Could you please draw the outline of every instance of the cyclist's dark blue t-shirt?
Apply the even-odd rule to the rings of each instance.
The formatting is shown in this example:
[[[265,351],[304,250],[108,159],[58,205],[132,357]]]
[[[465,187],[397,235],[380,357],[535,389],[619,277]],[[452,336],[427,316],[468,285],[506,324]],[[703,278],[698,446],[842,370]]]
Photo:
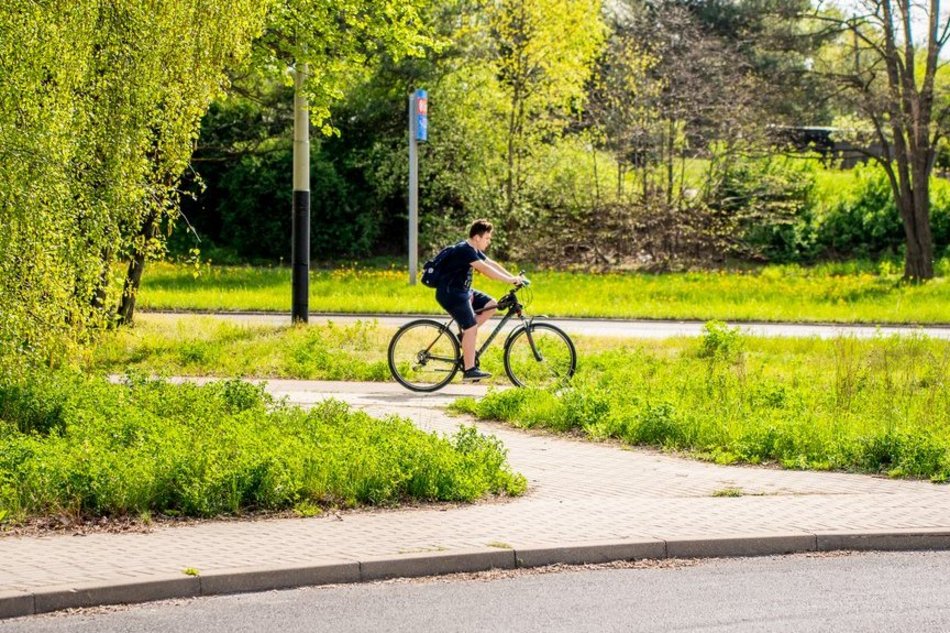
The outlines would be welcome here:
[[[463,240],[457,244],[446,256],[441,265],[442,273],[440,288],[459,291],[466,291],[470,289],[472,278],[472,269],[471,265],[473,262],[486,259],[485,255]]]

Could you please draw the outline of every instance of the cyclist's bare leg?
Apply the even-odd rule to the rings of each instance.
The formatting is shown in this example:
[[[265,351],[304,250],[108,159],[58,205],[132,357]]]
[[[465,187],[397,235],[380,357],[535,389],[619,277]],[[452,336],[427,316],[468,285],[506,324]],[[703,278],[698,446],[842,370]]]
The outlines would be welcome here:
[[[478,326],[477,324],[462,332],[462,343],[464,370],[471,369],[475,364],[475,356]]]
[[[476,322],[477,326],[480,326],[494,316],[497,312],[497,302],[493,301],[487,304],[480,313],[476,314]]]
[[[478,328],[492,317],[497,311],[497,302],[491,300],[480,312],[476,314],[476,325],[462,332],[463,370],[467,370],[475,367],[475,354],[477,343],[477,336]]]
[[[477,345],[477,334],[478,328],[492,317],[497,311],[497,303],[493,301],[485,306],[476,316],[476,326],[463,332],[462,344],[463,352],[464,369],[469,369],[475,366],[475,352]],[[466,347],[466,336],[469,332],[473,332],[471,336],[470,351]]]

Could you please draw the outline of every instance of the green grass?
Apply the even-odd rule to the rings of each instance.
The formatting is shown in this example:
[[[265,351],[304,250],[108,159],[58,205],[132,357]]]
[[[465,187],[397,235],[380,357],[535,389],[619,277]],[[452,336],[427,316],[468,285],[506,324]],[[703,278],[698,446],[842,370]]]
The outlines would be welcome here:
[[[88,351],[86,366],[89,370],[116,373],[136,370],[161,375],[285,378],[364,381],[382,381],[390,379],[386,356],[387,343],[393,331],[380,328],[371,321],[342,326],[334,324],[305,326],[251,326],[232,323],[211,317],[184,316],[173,321],[149,315],[139,315],[133,328],[124,328],[105,334],[94,348]]]
[[[946,481],[950,476],[950,343],[920,337],[834,340],[744,338],[735,330],[713,324],[705,337],[620,345],[616,348],[581,357],[580,370],[572,383],[556,391],[509,390],[493,392],[480,401],[462,399],[454,405],[457,410],[526,427],[541,426],[561,431],[582,432],[594,438],[616,438],[630,444],[651,446],[680,451],[720,463],[775,463],[788,468],[848,470]]]
[[[148,314],[137,317],[135,326],[110,332],[104,335],[83,360],[86,370],[116,374],[133,371],[169,376],[255,377],[292,379],[363,381],[392,381],[386,358],[387,347],[396,328],[381,327],[371,320],[350,325],[260,326],[237,324],[206,316],[183,315],[173,320]],[[492,384],[508,384],[501,358],[504,338],[496,339],[480,364],[493,375]],[[608,341],[588,339],[585,350],[612,344]]]
[[[579,372],[569,387],[555,392],[514,389],[493,392],[480,402],[461,400],[456,407],[484,418],[586,433],[594,437],[616,437],[626,442],[674,449],[719,462],[774,462],[790,468],[835,469],[946,479],[950,474],[950,343],[918,337],[839,338],[834,340],[743,337],[736,329],[712,324],[704,337],[638,341],[577,337]],[[141,371],[177,374],[391,380],[384,366],[385,347],[393,330],[366,323],[350,326],[250,327],[218,322],[206,317],[184,317],[178,324],[153,317],[131,330],[121,330],[103,341],[88,362],[98,371]],[[496,385],[507,386],[497,347],[483,360]]]
[[[72,373],[54,373],[0,382],[0,521],[17,522],[31,518],[65,514],[73,517],[178,515],[191,516],[241,515],[247,512],[293,510],[306,517],[319,513],[321,508],[395,504],[410,500],[472,501],[489,494],[519,494],[525,490],[525,478],[510,471],[504,449],[495,438],[482,436],[469,426],[448,437],[424,433],[402,418],[375,419],[334,400],[320,404],[307,411],[273,400],[258,386],[234,380],[201,386],[172,384],[132,376],[124,385]]]
[[[533,271],[529,312],[551,316],[744,320],[861,323],[950,323],[950,277],[943,276],[923,285],[905,285],[900,278],[900,268],[890,261],[876,264],[858,262],[805,268],[798,266],[769,266],[747,270],[654,274]],[[142,309],[245,310],[289,311],[291,291],[288,268],[206,267],[196,280],[185,266],[159,264],[148,267],[138,305]],[[310,310],[317,312],[398,313],[441,313],[432,290],[420,285],[409,287],[407,271],[394,268],[347,268],[311,272]],[[481,277],[477,286],[499,297],[507,287]],[[950,270],[950,260],[937,263],[942,275]]]

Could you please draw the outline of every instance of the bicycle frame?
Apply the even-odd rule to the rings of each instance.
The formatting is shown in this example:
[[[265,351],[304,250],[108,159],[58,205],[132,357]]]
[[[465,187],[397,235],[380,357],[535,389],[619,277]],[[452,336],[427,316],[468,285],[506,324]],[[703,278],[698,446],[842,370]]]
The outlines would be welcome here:
[[[502,300],[510,296],[512,303],[508,306],[507,311],[488,337],[476,352],[475,356],[476,364],[480,357],[491,344],[500,332],[509,321],[515,318],[520,319],[522,325],[527,328],[526,333],[534,355],[538,361],[542,361],[543,359],[537,350],[529,327],[534,317],[525,318],[523,311],[524,306],[518,302],[515,291],[510,291]],[[451,324],[455,322],[455,319],[449,319],[445,324],[446,329],[451,332]],[[508,336],[506,342],[517,330],[516,327]],[[464,362],[462,357],[460,356],[457,362],[460,365]],[[479,313],[484,312],[485,308],[477,312]],[[461,345],[461,337],[459,337],[459,342]]]

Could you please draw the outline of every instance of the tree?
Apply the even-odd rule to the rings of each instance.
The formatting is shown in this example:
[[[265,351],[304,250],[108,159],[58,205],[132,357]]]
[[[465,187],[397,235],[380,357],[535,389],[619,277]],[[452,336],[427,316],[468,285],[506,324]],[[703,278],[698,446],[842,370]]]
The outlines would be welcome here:
[[[520,212],[532,204],[524,190],[533,170],[532,155],[558,140],[584,101],[584,83],[593,60],[580,53],[602,34],[598,3],[587,1],[549,2],[553,15],[538,1],[532,10],[541,15],[527,50],[540,71],[530,77],[530,94],[522,91],[523,119],[511,126],[512,84],[504,82],[506,61],[492,35],[492,19],[503,3],[483,0],[445,0],[422,5],[412,21],[408,12],[400,19],[407,33],[344,33],[333,45],[316,48],[318,55],[306,57],[312,68],[325,66],[328,59],[337,59],[340,76],[316,78],[307,90],[318,121],[327,125],[320,143],[321,160],[334,162],[332,172],[346,177],[353,219],[349,227],[378,222],[380,236],[405,235],[406,127],[405,97],[412,88],[423,86],[430,90],[431,138],[420,150],[420,201],[423,241],[430,244],[450,239],[473,213],[491,215],[504,225],[508,199]],[[274,73],[292,63],[293,55],[314,49],[310,45],[297,48],[291,38],[269,33],[262,39],[253,64],[257,73]],[[381,17],[373,27],[371,16],[385,14],[386,2],[364,2],[368,28],[380,29]],[[401,246],[390,239],[371,245],[390,254]],[[512,174],[513,194],[505,197],[506,174]],[[553,49],[564,54],[564,60],[551,59]],[[321,227],[311,227],[316,244]],[[318,200],[319,182],[315,177],[314,200]],[[503,250],[503,230],[495,245]],[[235,86],[244,88],[246,79],[236,79]],[[288,24],[273,26],[286,34]],[[579,23],[556,21],[577,18]]]
[[[933,240],[930,219],[930,177],[935,163],[938,144],[947,131],[948,101],[941,96],[936,80],[942,51],[950,35],[950,18],[937,0],[919,3],[912,0],[859,0],[856,14],[847,16],[837,13],[816,13],[811,17],[826,30],[838,36],[838,48],[846,54],[830,65],[828,57],[821,58],[816,68],[839,92],[845,106],[869,123],[870,134],[862,139],[866,142],[874,139],[878,148],[865,150],[885,170],[903,223],[906,246],[904,277],[915,282],[933,278]]]
[[[616,164],[615,198],[598,201],[590,212],[595,224],[580,233],[600,235],[591,250],[615,254],[615,259],[635,259],[666,267],[672,260],[723,255],[731,245],[726,242],[730,227],[738,223],[734,206],[720,212],[715,184],[720,174],[744,155],[759,148],[769,109],[755,68],[732,39],[720,35],[697,16],[698,7],[673,0],[650,2],[632,1],[615,3],[608,46],[598,65],[598,75],[590,84],[591,96],[584,120],[599,147],[610,152]],[[706,174],[687,173],[687,160],[705,158]]]
[[[225,7],[214,0],[180,0],[138,13],[130,4],[127,12],[111,9],[120,18],[103,24],[100,31],[105,37],[118,40],[123,47],[131,47],[138,33],[152,33],[137,43],[152,54],[131,68],[122,69],[133,77],[144,71],[152,82],[142,82],[151,91],[143,101],[147,114],[139,123],[145,130],[144,144],[137,150],[144,154],[147,195],[133,211],[135,216],[126,225],[132,233],[120,254],[127,263],[118,315],[120,323],[131,323],[146,259],[164,254],[164,241],[159,232],[161,224],[173,225],[179,214],[179,182],[189,163],[202,116],[215,96],[222,95],[226,82],[225,69],[240,62],[249,52],[250,44],[260,32],[270,2],[257,3],[247,0]],[[102,83],[108,91],[114,91],[124,78],[105,71],[108,81]],[[105,256],[105,266],[111,266],[111,257]],[[121,109],[122,101],[113,105]]]
[[[242,57],[262,26],[267,3],[243,0],[225,6],[213,0],[170,0],[159,5],[145,0],[63,0],[39,3],[28,0],[11,0],[0,7],[0,173],[0,216],[4,229],[0,244],[0,358],[5,366],[18,361],[56,363],[97,328],[113,323],[121,280],[113,277],[114,263],[133,258],[155,244],[143,230],[152,216],[173,213],[175,175],[185,167],[202,112],[223,82],[223,67]]]
[[[494,50],[492,60],[508,101],[507,124],[507,166],[504,186],[506,206],[505,213],[509,228],[513,228],[523,181],[523,164],[533,140],[541,136],[554,134],[568,122],[567,115],[581,106],[585,95],[585,85],[606,35],[606,28],[601,16],[601,0],[497,0],[488,5],[488,17]]]
[[[287,81],[290,77],[288,70],[297,65],[308,68],[305,85],[308,99],[310,120],[326,134],[335,132],[329,121],[331,105],[343,95],[345,88],[367,72],[368,61],[383,47],[398,54],[413,54],[425,39],[415,5],[411,2],[383,0],[270,0],[259,5],[264,19],[263,32],[254,42],[245,88],[256,85],[269,86],[275,81]],[[157,212],[146,216],[138,229],[139,240],[134,261],[130,266],[120,313],[124,323],[131,320],[135,297],[150,244],[152,252],[164,245],[157,232],[163,217],[170,226],[174,216]],[[182,169],[166,180],[175,187],[184,168],[181,164]],[[168,210],[177,213],[177,198]]]
[[[257,73],[288,78],[287,69],[297,63],[306,63],[309,67],[306,88],[310,104],[311,121],[326,135],[335,133],[330,121],[331,106],[345,95],[346,90],[371,72],[373,63],[382,52],[394,57],[420,54],[429,40],[425,25],[420,17],[418,0],[277,0],[274,8],[268,13],[265,31],[260,39],[255,42],[252,66]]]
[[[737,64],[747,68],[758,78],[757,97],[767,121],[773,124],[818,125],[827,121],[831,116],[827,101],[821,98],[821,84],[807,69],[808,61],[820,47],[825,36],[810,32],[801,16],[812,8],[812,0],[647,0],[648,5],[674,7],[688,11],[704,34],[721,42],[730,52]]]

